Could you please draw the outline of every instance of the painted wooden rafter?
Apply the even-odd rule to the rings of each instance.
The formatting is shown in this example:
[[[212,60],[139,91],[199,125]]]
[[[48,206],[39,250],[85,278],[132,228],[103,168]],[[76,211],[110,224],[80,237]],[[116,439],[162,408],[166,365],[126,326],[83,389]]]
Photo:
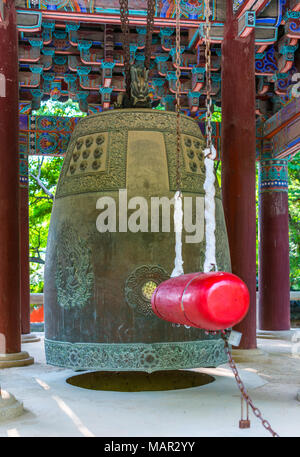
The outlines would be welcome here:
[[[94,13],[92,14],[80,12],[60,11],[42,10],[41,12],[43,21],[60,21],[76,23],[112,24],[118,25],[121,24],[120,15],[118,14],[108,14],[100,13],[102,14]],[[154,27],[176,27],[176,20],[173,18],[168,18],[154,17]],[[129,22],[132,27],[137,26],[142,27],[147,25],[147,20],[145,16],[139,16],[129,15]],[[181,18],[181,28],[193,28],[197,29],[199,27],[199,23],[205,23],[205,21],[197,19],[198,20]],[[23,12],[28,10],[19,8],[18,11]],[[213,23],[217,21],[210,21]]]
[[[286,158],[289,160],[300,151],[300,139],[299,135],[300,123],[300,97],[294,99],[265,122],[262,129],[262,134],[260,139],[268,140],[271,141],[273,154],[274,158]]]
[[[269,1],[270,0],[247,0],[242,3],[240,7],[236,12],[236,16],[238,19],[242,17],[246,12],[251,10],[256,12],[257,13],[258,13],[266,6]]]
[[[248,36],[253,30],[255,27],[256,19],[256,15],[255,11],[249,10],[247,10],[243,15],[238,18],[238,35],[243,38]]]
[[[290,6],[291,10],[296,11],[300,11],[300,1],[298,0],[290,0]]]

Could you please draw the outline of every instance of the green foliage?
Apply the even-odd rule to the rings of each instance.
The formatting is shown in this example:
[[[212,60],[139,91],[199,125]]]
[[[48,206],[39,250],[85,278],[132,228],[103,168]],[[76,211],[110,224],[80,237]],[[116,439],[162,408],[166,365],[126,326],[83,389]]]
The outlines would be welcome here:
[[[51,197],[47,195],[34,178],[30,177],[29,182],[29,215],[30,225],[29,229],[30,245],[30,257],[39,262],[43,262],[45,258],[45,253],[51,213],[53,201]],[[32,175],[39,176],[41,181],[45,187],[50,193],[54,194],[63,161],[63,158],[43,158],[29,157],[29,170]],[[30,262],[30,272],[31,292],[43,292],[43,263]]]
[[[77,117],[83,117],[87,115],[81,111],[77,102],[73,102],[70,98],[67,102],[52,101],[51,99],[45,102],[42,102],[40,108],[37,110],[32,112],[32,115],[43,116],[56,116]]]
[[[215,122],[221,122],[222,119],[221,108],[216,105],[214,105],[214,112],[212,114],[212,121]]]
[[[164,106],[160,104],[158,105],[154,108],[153,109],[165,111],[166,110],[165,106]]]
[[[34,263],[30,261],[30,292],[33,293],[43,293],[44,283],[43,275],[44,271],[43,267],[39,264]],[[35,305],[31,305],[32,309]]]
[[[43,158],[29,157],[29,195],[29,215],[30,225],[29,229],[30,243],[30,276],[31,292],[35,293],[42,292],[44,283],[43,278],[43,263],[45,259],[46,246],[54,194],[63,162],[63,158],[51,157]],[[41,107],[37,110],[32,112],[33,115],[48,116],[53,116],[80,117],[87,116],[80,109],[78,103],[74,102],[70,99],[66,103],[50,100],[41,103]],[[38,178],[38,182],[34,177]]]

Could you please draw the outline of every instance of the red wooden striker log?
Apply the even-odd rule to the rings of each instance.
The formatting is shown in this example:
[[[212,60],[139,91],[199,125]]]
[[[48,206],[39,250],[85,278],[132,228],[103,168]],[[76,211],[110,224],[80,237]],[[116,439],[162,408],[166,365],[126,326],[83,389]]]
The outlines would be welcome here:
[[[247,287],[243,281],[235,275],[227,272],[219,272],[201,273],[197,272],[183,275],[169,279],[161,283],[156,289],[151,300],[153,312],[162,319],[171,322],[204,329],[209,330],[221,330],[234,326],[244,318],[248,311],[250,298]]]

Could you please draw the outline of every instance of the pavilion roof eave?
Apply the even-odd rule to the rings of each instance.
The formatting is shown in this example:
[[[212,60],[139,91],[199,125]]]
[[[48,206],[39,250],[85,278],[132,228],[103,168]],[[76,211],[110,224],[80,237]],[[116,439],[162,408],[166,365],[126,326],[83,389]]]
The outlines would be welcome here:
[[[269,1],[270,0],[247,0],[242,3],[238,9],[235,14],[237,18],[240,18],[245,12],[250,10],[254,11],[258,13],[266,6]]]
[[[20,71],[19,72],[20,100],[36,109],[42,101],[50,97],[64,102],[68,97],[80,104],[80,109],[86,112],[97,112],[112,107],[120,92],[124,91],[124,52],[118,9],[101,8],[106,0],[95,0],[93,7],[85,0],[80,3],[66,0],[65,7],[45,8],[46,1],[37,9],[35,1],[16,0],[18,14]],[[256,100],[257,105],[256,114],[264,120],[271,116],[290,100],[294,73],[299,72],[299,45],[300,31],[295,30],[295,26],[300,23],[300,16],[295,12],[296,4],[294,0],[290,0],[289,9],[283,11],[278,0],[272,0],[265,5],[264,0],[249,1],[238,2],[244,7],[252,8],[239,22],[239,36],[245,37],[255,28],[256,55],[255,69],[257,93]],[[206,82],[203,36],[203,23],[201,14],[181,17],[182,32],[181,90],[182,110],[200,120],[205,110]],[[158,9],[154,22],[150,79],[150,90],[154,105],[159,103],[172,110],[174,103],[175,80],[174,39],[175,22],[171,12]],[[221,71],[224,18],[224,0],[216,0],[213,23],[211,28],[213,99],[218,107],[221,101]],[[145,45],[146,11],[131,9],[129,21],[131,26],[131,61],[138,65],[142,64]],[[278,35],[278,26],[284,12],[285,23]],[[251,10],[259,23],[248,21]],[[130,3],[141,7],[142,1]],[[111,0],[113,6],[119,5],[117,0]],[[69,9],[76,4],[76,11]]]
[[[31,13],[40,13],[43,21],[61,21],[74,23],[78,22],[100,24],[109,24],[116,25],[121,24],[120,14],[92,13],[63,11],[59,10],[55,11],[47,10],[30,10]],[[173,18],[168,18],[154,17],[154,27],[176,27],[176,20]],[[181,27],[189,29],[195,28],[198,29],[201,23],[205,24],[205,20],[195,19],[189,19],[181,18]],[[129,22],[131,26],[147,26],[147,20],[146,16],[130,15],[129,18]],[[23,13],[29,10],[26,9],[18,8],[18,12]],[[211,23],[219,23],[219,21],[211,21]]]

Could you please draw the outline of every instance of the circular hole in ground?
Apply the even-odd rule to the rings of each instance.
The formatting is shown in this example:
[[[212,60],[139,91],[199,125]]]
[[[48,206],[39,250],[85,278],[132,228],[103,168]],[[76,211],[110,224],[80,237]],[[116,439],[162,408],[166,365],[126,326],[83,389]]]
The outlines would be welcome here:
[[[158,371],[151,373],[131,371],[133,372],[114,372],[104,371],[90,372],[70,377],[65,381],[74,386],[94,390],[130,392],[153,391],[161,391],[182,389],[206,385],[214,381],[214,377],[207,374],[194,371],[182,370],[171,370],[169,371]]]

